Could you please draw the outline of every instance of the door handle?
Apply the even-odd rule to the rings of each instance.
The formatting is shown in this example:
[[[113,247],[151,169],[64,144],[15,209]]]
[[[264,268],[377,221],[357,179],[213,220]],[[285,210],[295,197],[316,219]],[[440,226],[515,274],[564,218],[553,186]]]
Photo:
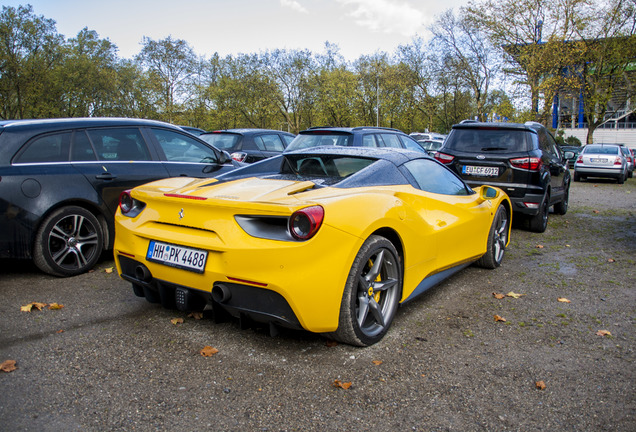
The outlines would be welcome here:
[[[117,178],[117,176],[110,173],[104,173],[95,176],[96,179],[105,180],[112,180]]]

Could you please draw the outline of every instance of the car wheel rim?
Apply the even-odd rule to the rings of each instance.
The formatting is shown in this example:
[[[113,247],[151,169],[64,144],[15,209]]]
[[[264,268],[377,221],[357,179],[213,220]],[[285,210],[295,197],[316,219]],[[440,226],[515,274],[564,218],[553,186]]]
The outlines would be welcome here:
[[[499,263],[502,261],[507,241],[508,229],[508,218],[506,213],[507,212],[503,211],[498,214],[495,222],[495,226],[493,242],[494,242],[493,247],[495,261]]]
[[[390,324],[397,300],[399,285],[398,263],[395,262],[395,257],[386,249],[379,249],[369,259],[358,279],[358,286],[356,312],[356,320],[361,331],[367,336],[372,337],[378,335]]]
[[[48,251],[51,258],[56,265],[67,270],[74,270],[82,268],[88,265],[98,248],[98,239],[97,228],[86,218],[80,215],[69,215],[59,220],[51,230],[48,237]]]

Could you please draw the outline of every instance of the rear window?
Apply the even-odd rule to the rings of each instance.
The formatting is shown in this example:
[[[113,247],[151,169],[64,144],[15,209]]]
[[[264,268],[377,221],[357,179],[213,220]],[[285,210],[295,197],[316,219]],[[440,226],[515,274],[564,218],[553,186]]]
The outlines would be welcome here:
[[[240,135],[231,133],[208,133],[200,135],[199,134],[199,138],[213,145],[217,148],[223,150],[230,151],[236,149],[238,143],[241,137]]]
[[[297,150],[322,146],[353,146],[353,135],[344,133],[327,133],[321,133],[301,134],[297,136],[287,148],[288,151]]]
[[[530,150],[529,139],[529,135],[525,130],[503,129],[473,128],[468,128],[464,129],[454,129],[445,142],[444,148],[454,150],[471,153],[483,153],[487,152],[498,153],[525,152]]]
[[[618,154],[618,147],[614,146],[587,145],[584,149],[583,152],[587,154],[601,154],[614,155]]]

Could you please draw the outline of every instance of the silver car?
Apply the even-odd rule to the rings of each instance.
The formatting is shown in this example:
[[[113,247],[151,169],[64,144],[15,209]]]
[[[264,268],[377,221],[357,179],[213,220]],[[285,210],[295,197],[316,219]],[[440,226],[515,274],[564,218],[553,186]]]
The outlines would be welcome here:
[[[588,144],[583,148],[576,161],[574,167],[574,181],[579,181],[591,177],[596,177],[615,178],[620,185],[628,178],[628,164],[626,158],[618,144]]]

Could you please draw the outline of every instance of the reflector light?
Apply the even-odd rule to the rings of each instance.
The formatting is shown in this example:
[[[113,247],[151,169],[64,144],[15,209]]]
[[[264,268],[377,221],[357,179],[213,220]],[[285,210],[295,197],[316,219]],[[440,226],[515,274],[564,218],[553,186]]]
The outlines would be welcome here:
[[[533,209],[537,209],[539,208],[539,204],[538,203],[534,203],[524,202],[524,205],[528,208]]]
[[[226,276],[228,280],[240,283],[245,283],[262,287],[267,287],[268,284],[264,283],[256,282],[232,277]]]
[[[179,194],[165,193],[164,196],[169,197],[182,198],[186,199],[201,200],[207,200],[207,198],[206,197],[194,196],[182,194]]]

